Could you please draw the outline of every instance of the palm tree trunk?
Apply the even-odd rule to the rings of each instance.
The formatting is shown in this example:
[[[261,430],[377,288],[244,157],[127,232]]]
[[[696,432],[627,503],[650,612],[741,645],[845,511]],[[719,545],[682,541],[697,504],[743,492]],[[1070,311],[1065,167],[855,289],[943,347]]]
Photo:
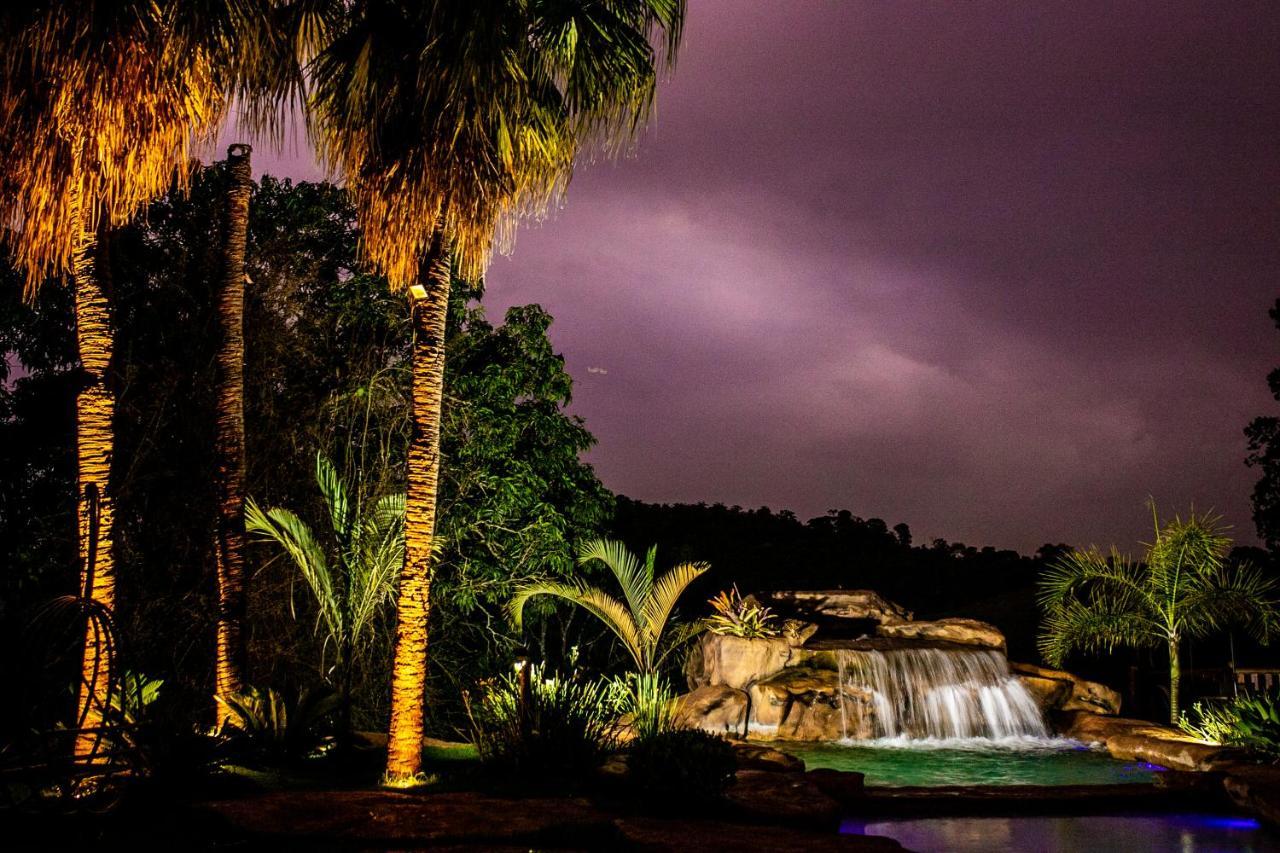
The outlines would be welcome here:
[[[405,515],[405,563],[398,582],[397,623],[392,676],[392,696],[386,779],[391,783],[410,780],[420,772],[426,678],[430,579],[440,463],[440,437],[445,355],[444,343],[450,284],[449,254],[438,231],[423,265],[422,282],[426,292],[414,298],[412,310],[414,337],[412,356],[412,433],[408,456],[408,478]]]
[[[218,723],[222,722],[224,713],[222,699],[243,689],[244,546],[245,542],[244,497],[245,465],[244,398],[244,310],[245,262],[251,177],[250,146],[233,144],[227,151],[227,182],[223,243],[223,268],[218,290],[220,337],[217,357],[217,411],[215,449],[217,508],[215,550],[219,605],[216,639],[216,690]]]
[[[1179,702],[1180,668],[1179,653],[1180,643],[1178,639],[1172,637],[1168,642],[1168,648],[1170,672],[1170,687],[1169,691],[1170,705],[1170,724],[1177,726],[1179,715]]]
[[[110,610],[114,609],[116,578],[113,553],[114,505],[110,477],[114,440],[113,426],[115,398],[109,375],[114,347],[110,297],[110,270],[105,225],[95,234],[86,234],[73,262],[75,329],[83,381],[76,398],[76,433],[79,549],[82,594]],[[91,620],[87,627],[82,659],[82,677],[78,692],[79,728],[87,731],[76,738],[75,753],[81,759],[94,754],[101,736],[93,731],[101,728],[109,697],[113,650]]]

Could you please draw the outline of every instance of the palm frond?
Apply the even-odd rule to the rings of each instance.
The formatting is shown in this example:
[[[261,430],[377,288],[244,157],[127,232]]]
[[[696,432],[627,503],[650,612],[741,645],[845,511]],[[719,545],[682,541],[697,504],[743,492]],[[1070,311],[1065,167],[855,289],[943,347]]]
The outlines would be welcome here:
[[[524,608],[528,601],[536,596],[547,595],[559,598],[582,607],[594,615],[619,638],[638,666],[643,667],[645,662],[644,643],[641,632],[625,604],[602,590],[589,586],[550,581],[527,584],[519,588],[507,606],[508,615],[518,631],[522,626]]]
[[[585,564],[594,560],[603,563],[616,577],[623,591],[626,600],[637,623],[643,619],[643,609],[652,589],[652,549],[645,562],[641,561],[618,540],[594,539],[581,544],[578,555],[578,564]]]
[[[644,603],[640,625],[655,644],[662,635],[667,621],[679,598],[691,583],[710,569],[709,563],[681,563],[665,573],[653,588],[651,593]]]
[[[321,616],[331,634],[337,637],[344,637],[346,626],[341,604],[337,596],[327,557],[315,538],[309,526],[290,511],[276,508],[265,512],[250,498],[246,503],[246,530],[275,542],[289,555],[312,590],[320,610]]]

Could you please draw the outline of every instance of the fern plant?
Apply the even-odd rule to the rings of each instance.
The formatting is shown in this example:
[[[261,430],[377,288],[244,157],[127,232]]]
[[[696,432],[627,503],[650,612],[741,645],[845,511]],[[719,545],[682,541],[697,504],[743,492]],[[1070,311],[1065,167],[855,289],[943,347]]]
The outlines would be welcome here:
[[[227,713],[224,732],[245,745],[253,757],[268,763],[279,763],[301,759],[313,753],[327,742],[330,717],[340,707],[341,698],[330,687],[308,688],[291,701],[273,688],[263,689],[251,687],[242,692],[228,695],[222,700]]]
[[[655,674],[667,656],[705,628],[700,622],[682,624],[667,632],[667,626],[678,599],[688,586],[711,567],[705,562],[687,562],[679,564],[655,579],[656,546],[651,547],[642,561],[618,541],[596,539],[584,544],[577,557],[580,565],[598,561],[608,567],[624,592],[622,601],[602,589],[582,583],[547,581],[532,583],[519,588],[508,606],[508,612],[517,629],[521,628],[524,607],[531,598],[544,595],[557,597],[582,607],[602,621],[622,643],[640,674]]]

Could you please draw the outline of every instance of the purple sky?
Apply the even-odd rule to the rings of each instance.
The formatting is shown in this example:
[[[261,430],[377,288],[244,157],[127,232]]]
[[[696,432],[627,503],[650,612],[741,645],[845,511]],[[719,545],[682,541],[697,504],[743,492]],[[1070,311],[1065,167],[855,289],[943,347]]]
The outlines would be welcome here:
[[[1031,550],[1047,540],[1130,546],[1148,534],[1147,494],[1169,510],[1214,507],[1252,544],[1243,427],[1254,415],[1277,411],[1265,387],[1265,373],[1280,362],[1280,339],[1265,313],[1280,291],[1280,21],[1272,3],[963,3],[692,0],[685,44],[675,77],[660,89],[657,119],[633,159],[581,168],[563,209],[544,224],[522,230],[512,256],[495,258],[488,279],[490,313],[518,303],[541,302],[557,319],[551,332],[577,382],[575,407],[601,442],[590,458],[610,489],[643,499],[789,507],[805,518],[835,507],[911,525],[917,540],[938,537]],[[306,155],[271,156],[259,148],[259,167],[300,177],[317,176]]]

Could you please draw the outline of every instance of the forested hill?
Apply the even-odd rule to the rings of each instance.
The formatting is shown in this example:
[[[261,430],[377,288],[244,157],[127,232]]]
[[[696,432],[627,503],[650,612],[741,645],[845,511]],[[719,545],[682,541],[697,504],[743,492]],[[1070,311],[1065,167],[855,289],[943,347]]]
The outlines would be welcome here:
[[[684,560],[707,560],[713,569],[689,598],[706,597],[736,583],[742,592],[767,589],[810,588],[871,588],[915,611],[920,617],[969,616],[993,622],[1008,634],[1011,656],[1035,660],[1034,642],[1036,626],[1035,582],[1045,562],[1068,548],[1065,544],[1045,545],[1032,557],[990,547],[979,548],[940,540],[916,544],[906,523],[891,526],[879,518],[864,519],[842,509],[804,522],[789,511],[753,510],[716,504],[649,504],[619,495],[612,533],[637,549],[657,543],[659,568]]]

